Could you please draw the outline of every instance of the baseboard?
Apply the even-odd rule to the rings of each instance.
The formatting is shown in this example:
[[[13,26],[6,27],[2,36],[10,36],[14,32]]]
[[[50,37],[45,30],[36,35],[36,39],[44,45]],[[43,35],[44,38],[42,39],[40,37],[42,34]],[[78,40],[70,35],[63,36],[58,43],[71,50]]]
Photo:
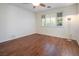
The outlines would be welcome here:
[[[49,34],[37,33],[40,34],[50,36],[59,38],[66,39],[69,41],[75,41],[73,40],[77,41],[77,42],[79,46],[79,41],[75,39],[71,39],[67,37],[63,37],[57,36],[49,35]]]
[[[13,38],[9,38],[2,41],[0,41],[0,43],[6,42],[11,40],[15,40],[15,39],[19,38],[30,35],[34,34],[36,33],[31,33],[29,34],[17,36]]]
[[[69,41],[72,40],[66,37],[64,37],[53,35],[49,34],[39,33],[38,34],[49,36],[61,38],[66,39],[68,39]]]

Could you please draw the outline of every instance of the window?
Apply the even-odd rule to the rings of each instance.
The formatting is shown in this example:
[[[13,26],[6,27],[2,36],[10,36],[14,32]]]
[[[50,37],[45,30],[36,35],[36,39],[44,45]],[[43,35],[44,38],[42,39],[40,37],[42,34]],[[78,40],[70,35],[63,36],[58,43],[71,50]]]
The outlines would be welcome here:
[[[58,12],[60,13],[57,13],[57,19],[56,20],[57,26],[62,26],[62,20],[63,22],[62,17],[62,12]]]
[[[42,15],[41,19],[42,21],[42,26],[52,26],[54,21],[54,18],[50,15]]]
[[[50,26],[51,24],[51,19],[50,15],[46,15],[46,26]]]
[[[45,24],[46,21],[46,19],[45,15],[42,15],[41,20],[42,18],[42,26],[45,26],[46,22]]]
[[[62,12],[60,12],[56,14],[56,16],[51,15],[53,14],[46,15],[42,15],[41,18],[42,22],[42,26],[49,27],[58,26],[62,26]]]

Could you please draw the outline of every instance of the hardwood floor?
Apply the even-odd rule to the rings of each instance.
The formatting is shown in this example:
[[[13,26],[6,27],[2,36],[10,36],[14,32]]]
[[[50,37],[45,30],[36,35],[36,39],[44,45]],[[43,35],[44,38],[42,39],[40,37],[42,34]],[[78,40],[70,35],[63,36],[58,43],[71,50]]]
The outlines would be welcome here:
[[[79,56],[79,47],[77,43],[78,42],[73,41],[75,40],[69,41],[67,39],[54,37],[49,36],[45,35],[38,34],[34,34],[32,35],[26,36],[24,37],[9,41],[2,43],[0,43],[0,55],[3,56]]]

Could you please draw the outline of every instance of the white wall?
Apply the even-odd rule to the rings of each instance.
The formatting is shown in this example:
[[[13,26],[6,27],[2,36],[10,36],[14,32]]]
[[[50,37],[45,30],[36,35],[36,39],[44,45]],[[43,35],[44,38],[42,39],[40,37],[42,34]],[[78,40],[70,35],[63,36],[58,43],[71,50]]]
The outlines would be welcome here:
[[[64,7],[56,8],[52,9],[48,11],[36,13],[37,19],[36,18],[37,24],[37,32],[43,34],[54,36],[65,38],[74,39],[75,40],[79,40],[79,35],[78,37],[79,33],[78,35],[79,29],[79,19],[77,19],[76,9],[76,5],[75,4],[73,5]],[[63,12],[63,27],[50,27],[52,28],[48,27],[42,27],[41,24],[41,15],[44,14],[52,14],[53,17],[56,17],[56,13],[58,12]],[[69,18],[71,18],[71,21],[70,22],[66,19]]]
[[[75,31],[74,34],[75,32],[74,36],[76,37],[73,38],[77,39],[78,43],[79,41],[79,4],[78,2],[76,9],[77,7],[77,12],[75,13],[77,13],[75,21],[76,21]]]
[[[7,33],[6,22],[6,7],[4,5],[0,4],[0,42],[5,40],[6,38],[7,40],[7,34],[6,31]]]
[[[10,4],[11,5],[7,4],[0,4],[0,29],[1,27],[0,32],[0,42],[2,42],[13,39],[19,37],[32,34],[35,33],[35,28],[36,30],[35,23],[35,14],[34,13],[24,9]]]

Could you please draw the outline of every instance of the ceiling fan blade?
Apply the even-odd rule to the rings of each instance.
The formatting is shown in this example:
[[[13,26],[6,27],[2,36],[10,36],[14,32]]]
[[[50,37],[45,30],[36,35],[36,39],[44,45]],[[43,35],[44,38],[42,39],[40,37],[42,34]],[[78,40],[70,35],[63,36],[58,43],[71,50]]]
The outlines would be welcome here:
[[[36,6],[33,6],[33,8],[36,8]]]
[[[46,7],[46,5],[42,3],[40,3],[40,6],[45,7]]]
[[[51,6],[47,6],[47,8],[51,8]]]

